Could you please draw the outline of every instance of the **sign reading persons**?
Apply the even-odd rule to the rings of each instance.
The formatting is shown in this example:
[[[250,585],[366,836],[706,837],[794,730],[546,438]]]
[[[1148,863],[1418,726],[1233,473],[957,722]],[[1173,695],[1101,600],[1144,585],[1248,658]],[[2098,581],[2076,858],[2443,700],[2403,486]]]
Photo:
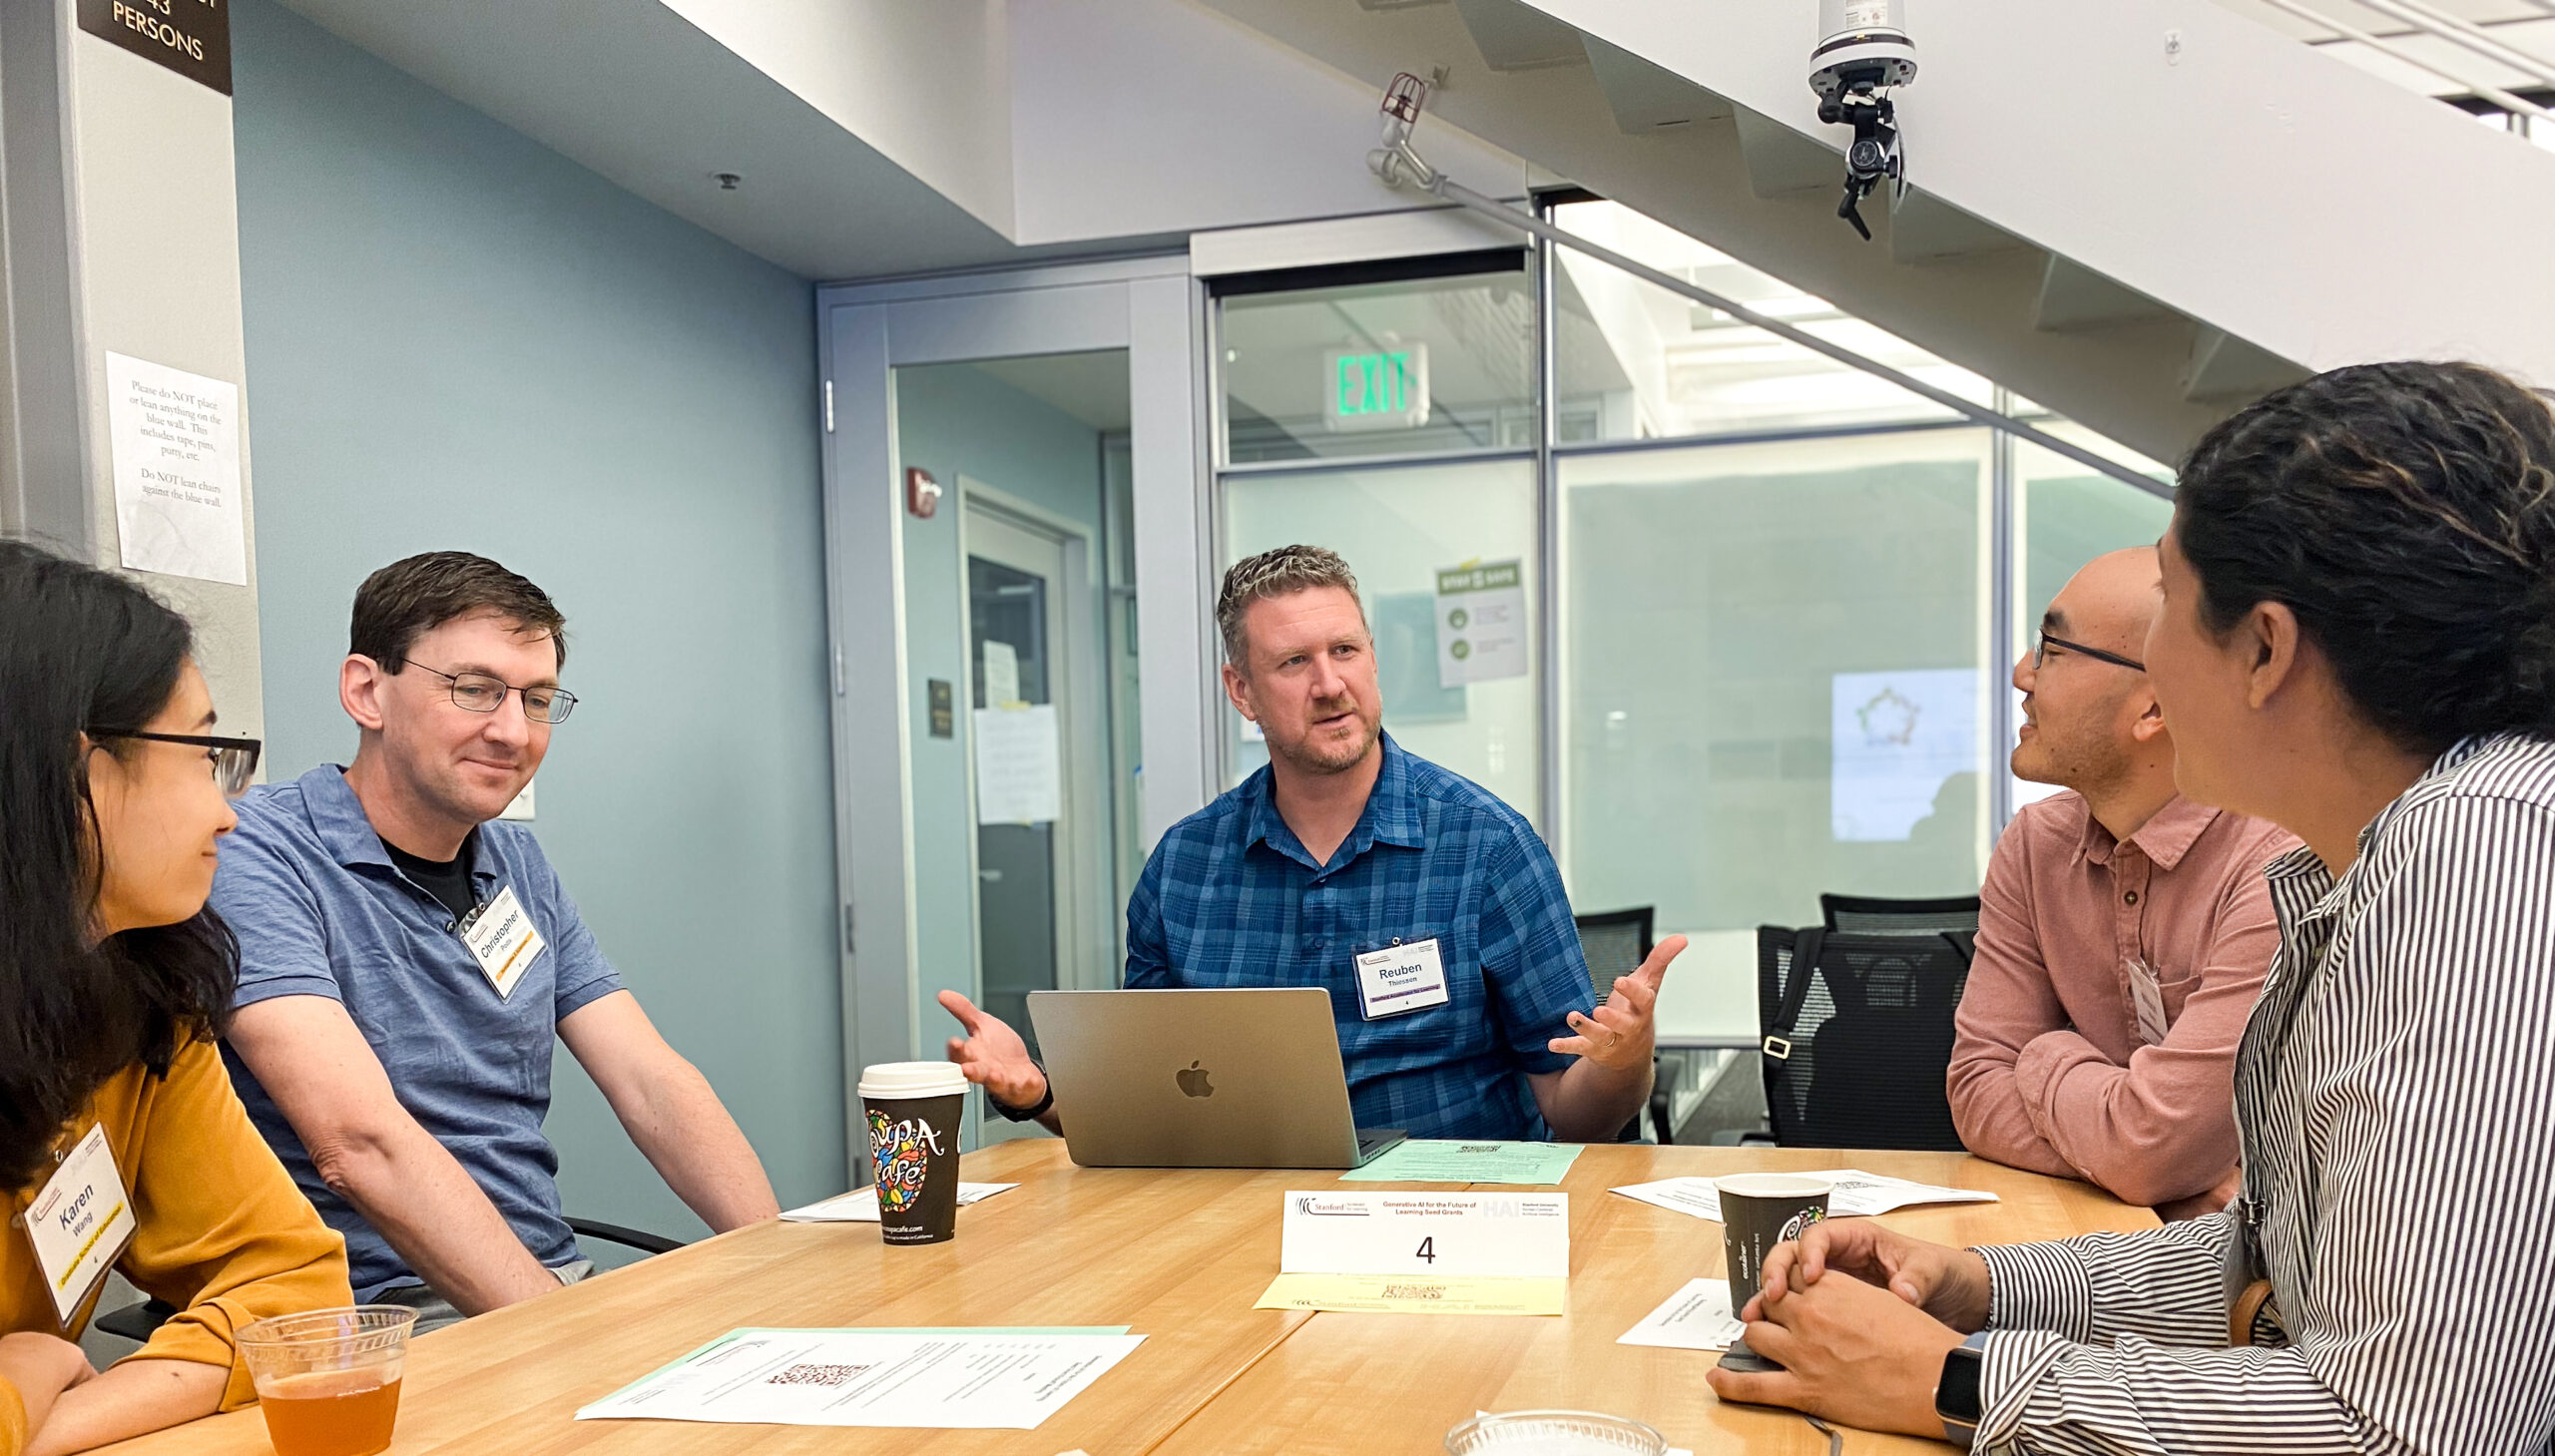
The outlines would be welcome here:
[[[78,19],[82,30],[156,62],[227,97],[233,94],[231,46],[228,24],[228,0],[78,0]]]

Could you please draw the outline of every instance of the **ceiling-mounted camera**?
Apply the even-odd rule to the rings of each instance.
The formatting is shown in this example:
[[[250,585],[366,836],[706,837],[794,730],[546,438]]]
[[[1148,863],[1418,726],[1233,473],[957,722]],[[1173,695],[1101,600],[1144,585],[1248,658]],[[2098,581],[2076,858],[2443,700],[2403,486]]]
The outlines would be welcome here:
[[[1859,205],[1884,179],[1904,188],[1903,147],[1889,91],[1914,81],[1917,68],[1913,45],[1903,25],[1902,0],[1820,0],[1820,40],[1811,53],[1810,86],[1819,98],[1818,114],[1822,123],[1852,125],[1855,137],[1847,152],[1847,173],[1838,214],[1868,242],[1872,234],[1859,214]]]

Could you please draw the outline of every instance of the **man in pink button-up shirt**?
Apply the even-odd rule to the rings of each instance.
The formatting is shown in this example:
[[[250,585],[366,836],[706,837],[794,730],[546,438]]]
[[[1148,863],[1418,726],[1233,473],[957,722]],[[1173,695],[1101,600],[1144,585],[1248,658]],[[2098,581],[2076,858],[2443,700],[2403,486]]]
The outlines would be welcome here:
[[[2276,826],[2187,802],[2175,791],[2173,742],[2138,657],[2158,602],[2159,565],[2152,547],[2114,553],[2087,564],[2050,605],[2038,647],[2014,668],[2026,720],[2011,761],[2016,776],[2070,789],[2021,809],[1998,842],[1986,874],[1975,959],[1958,1013],[1948,1097],[1964,1142],[1976,1155],[2043,1174],[2084,1179],[2173,1219],[2216,1211],[2235,1195],[2238,1154],[2232,1085],[2235,1050],[2279,938],[2262,866],[2298,842]]]

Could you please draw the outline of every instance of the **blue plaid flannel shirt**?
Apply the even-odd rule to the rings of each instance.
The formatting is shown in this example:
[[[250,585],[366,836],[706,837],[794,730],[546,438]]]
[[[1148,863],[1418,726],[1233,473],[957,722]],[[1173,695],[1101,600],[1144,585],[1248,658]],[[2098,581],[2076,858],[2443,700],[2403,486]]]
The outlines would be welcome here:
[[[1545,1140],[1551,1136],[1524,1075],[1561,1070],[1574,1059],[1550,1052],[1547,1040],[1570,1034],[1565,1014],[1593,1009],[1594,997],[1568,900],[1550,852],[1524,817],[1485,789],[1398,746],[1387,733],[1379,777],[1356,826],[1326,865],[1316,864],[1276,809],[1268,767],[1167,831],[1129,900],[1126,985],[1131,988],[1320,987],[1330,992],[1355,1119],[1361,1128],[1404,1128],[1414,1138]],[[1363,1018],[1354,957],[1366,951],[1436,937],[1450,992],[1443,1005],[1370,1022]]]

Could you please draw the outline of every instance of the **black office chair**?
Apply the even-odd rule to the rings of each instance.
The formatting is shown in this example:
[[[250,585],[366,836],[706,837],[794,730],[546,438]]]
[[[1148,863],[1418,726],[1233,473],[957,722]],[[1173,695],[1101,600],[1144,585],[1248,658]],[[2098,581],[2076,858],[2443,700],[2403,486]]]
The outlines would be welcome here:
[[[1769,926],[1760,928],[1761,1057],[1773,1137],[1780,1146],[1962,1152],[1945,1093],[1955,1013],[1968,971],[1975,935],[1959,931],[1872,934]]]
[[[1614,980],[1638,968],[1654,949],[1653,930],[1655,907],[1644,907],[1574,916],[1595,999],[1600,1005],[1612,994]],[[1661,1075],[1661,1059],[1654,1055],[1654,1079],[1648,1108],[1658,1143],[1665,1146],[1673,1143],[1673,1106],[1671,1089]],[[1640,1137],[1640,1114],[1636,1115],[1615,1141],[1638,1142]]]
[[[1977,895],[1928,899],[1900,899],[1821,894],[1820,901],[1825,929],[1831,932],[1917,934],[1931,934],[1947,931],[1975,934],[1979,926],[1981,901]]]
[[[92,1327],[137,1342],[146,1342],[166,1320],[178,1312],[177,1307],[155,1297],[96,1317]],[[580,1238],[594,1238],[635,1248],[648,1255],[670,1252],[683,1246],[682,1241],[611,1223],[571,1216],[564,1220]]]

